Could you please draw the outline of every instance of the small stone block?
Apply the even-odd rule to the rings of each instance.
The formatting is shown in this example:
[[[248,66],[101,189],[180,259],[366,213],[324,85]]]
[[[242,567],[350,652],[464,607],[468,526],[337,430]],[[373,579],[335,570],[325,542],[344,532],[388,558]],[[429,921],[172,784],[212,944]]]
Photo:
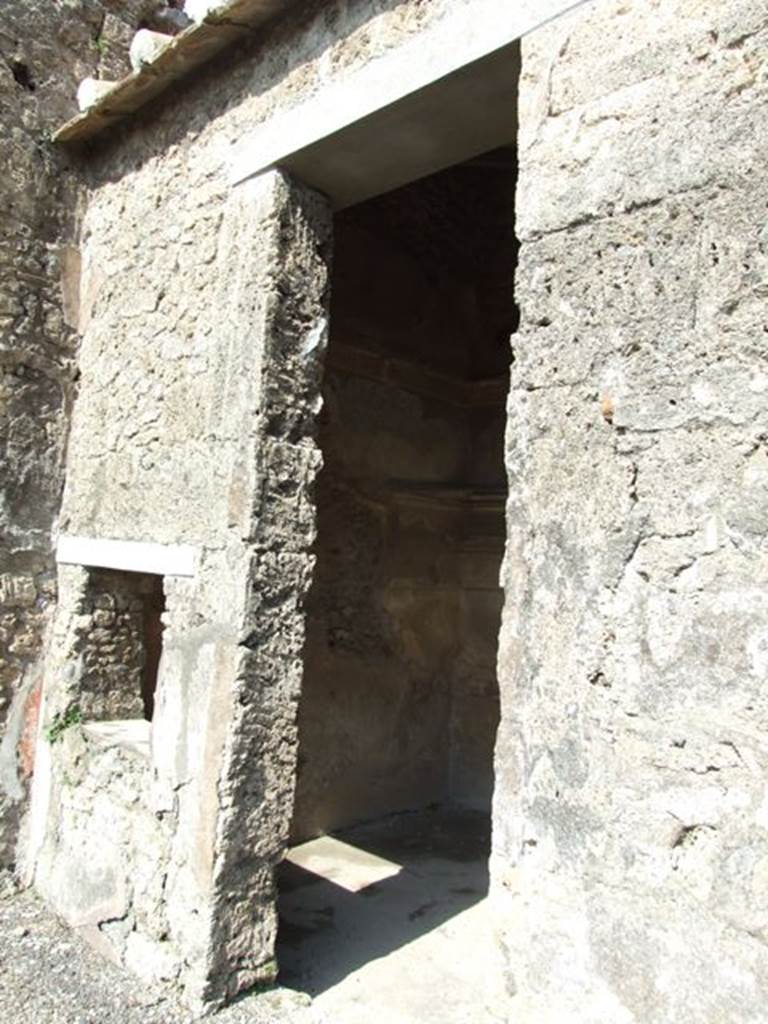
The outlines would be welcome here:
[[[221,0],[186,0],[184,9],[184,13],[196,23],[198,24],[203,22],[207,16],[226,6]]]
[[[172,41],[174,37],[166,34],[152,31],[148,29],[140,29],[134,37],[130,47],[129,54],[130,64],[134,71],[138,71],[145,66],[153,63]]]
[[[79,111],[85,111],[94,105],[113,89],[118,83],[113,81],[103,80],[88,77],[81,81],[77,91],[77,100]]]

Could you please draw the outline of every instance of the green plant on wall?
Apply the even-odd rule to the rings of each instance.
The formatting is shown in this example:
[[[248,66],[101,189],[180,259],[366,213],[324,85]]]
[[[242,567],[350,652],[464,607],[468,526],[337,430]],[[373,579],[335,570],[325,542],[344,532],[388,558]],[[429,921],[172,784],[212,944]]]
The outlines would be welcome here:
[[[45,736],[50,744],[56,743],[67,729],[82,723],[83,719],[81,710],[77,704],[71,704],[62,712],[56,712],[48,726],[45,729]]]

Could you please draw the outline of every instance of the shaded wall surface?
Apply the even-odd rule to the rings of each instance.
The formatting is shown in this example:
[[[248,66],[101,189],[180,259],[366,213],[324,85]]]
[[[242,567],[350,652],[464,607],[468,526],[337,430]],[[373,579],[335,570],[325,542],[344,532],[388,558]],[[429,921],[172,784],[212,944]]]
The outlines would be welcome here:
[[[600,0],[530,36],[523,48],[518,225],[522,243],[518,290],[523,325],[515,341],[506,453],[510,490],[505,578],[508,594],[500,655],[502,708],[494,815],[493,894],[508,958],[512,1018],[573,1024],[752,1021],[765,1019],[767,965],[766,698],[768,603],[768,501],[766,297],[766,53],[768,22],[764,6],[738,0],[623,2]]]
[[[336,216],[330,340],[320,437],[324,461],[318,489],[317,569],[308,608],[305,671],[299,719],[300,747],[293,839],[297,840],[384,813],[452,800],[489,810],[492,787],[492,753],[498,716],[495,664],[501,597],[497,579],[503,544],[503,419],[510,332],[514,324],[513,152],[501,151],[440,173]]]
[[[32,767],[34,735],[39,699],[39,665],[43,632],[56,591],[51,532],[59,508],[68,417],[76,387],[78,260],[70,241],[79,188],[70,161],[50,145],[49,133],[72,113],[78,80],[94,73],[113,79],[127,71],[127,46],[145,3],[93,0],[77,4],[55,4],[45,0],[26,0],[0,5],[0,272],[0,681],[0,867],[13,864],[15,840]]]

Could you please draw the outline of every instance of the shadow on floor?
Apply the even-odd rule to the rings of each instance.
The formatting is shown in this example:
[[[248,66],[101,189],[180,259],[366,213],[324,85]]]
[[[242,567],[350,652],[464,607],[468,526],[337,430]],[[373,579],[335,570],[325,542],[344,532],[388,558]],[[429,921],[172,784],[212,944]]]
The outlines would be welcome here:
[[[357,893],[305,868],[285,860],[278,870],[280,923],[277,950],[281,985],[317,996],[364,965],[400,949],[482,900],[487,895],[490,824],[488,815],[471,811],[441,809],[399,814],[338,832],[334,837],[350,847],[350,859],[361,850],[401,866],[394,876],[365,885]]]

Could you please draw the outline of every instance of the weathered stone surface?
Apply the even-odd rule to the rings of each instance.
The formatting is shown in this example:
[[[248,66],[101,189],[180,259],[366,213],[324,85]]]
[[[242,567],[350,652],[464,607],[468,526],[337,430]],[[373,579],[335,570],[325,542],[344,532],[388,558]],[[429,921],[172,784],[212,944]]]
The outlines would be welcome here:
[[[500,663],[503,709],[496,764],[494,893],[508,965],[513,1018],[577,1023],[762,1020],[765,1002],[765,749],[766,602],[765,341],[764,14],[746,1],[597,0],[526,41],[518,225],[524,243],[519,281],[524,326],[517,336],[506,453],[510,482],[505,617]],[[13,235],[25,274],[2,291],[6,320],[22,341],[10,360],[10,556],[0,568],[16,698],[11,717],[18,735],[37,691],[33,665],[44,604],[53,594],[48,538],[60,486],[63,412],[71,398],[71,324],[84,334],[62,525],[71,533],[194,545],[202,551],[198,578],[166,580],[167,623],[151,752],[95,742],[75,724],[44,752],[34,858],[38,884],[56,906],[120,962],[209,1005],[270,974],[274,919],[272,868],[287,835],[295,762],[295,708],[301,681],[302,601],[312,573],[314,446],[328,251],[324,204],[277,176],[229,194],[225,174],[232,143],[274,111],[343,77],[443,15],[452,2],[345,4],[313,4],[245,49],[221,72],[190,82],[125,139],[95,156],[80,244],[66,251],[64,316],[47,281],[55,264],[46,212],[51,178],[38,173],[37,120],[10,120],[19,219]],[[65,714],[82,689],[84,571],[66,568],[52,639],[44,722]],[[34,67],[14,58],[2,88],[33,96]],[[18,784],[14,736],[2,754]],[[75,61],[72,83],[94,67]]]
[[[159,821],[138,844],[117,839],[129,876],[129,909],[114,927],[98,922],[98,940],[123,962],[131,933],[165,943],[180,972],[176,983],[194,1005],[214,1003],[271,974],[275,921],[272,870],[287,843],[295,765],[295,713],[301,674],[302,596],[311,579],[314,520],[309,491],[320,461],[312,440],[319,408],[319,374],[326,336],[327,209],[321,201],[271,175],[231,194],[225,178],[228,139],[304,87],[317,88],[316,67],[295,65],[296,43],[330,78],[420,26],[426,16],[417,4],[410,12],[386,3],[370,28],[370,10],[344,11],[344,31],[323,11],[276,32],[271,61],[262,61],[258,51],[241,60],[213,90],[193,82],[175,116],[140,133],[99,168],[82,230],[79,301],[70,304],[83,336],[80,356],[81,390],[73,420],[61,526],[70,534],[193,544],[202,550],[199,579],[165,579],[167,617],[149,766],[135,778],[138,796],[125,812],[104,752],[84,754],[79,763],[91,780],[83,787],[83,810],[97,785],[114,809],[113,835],[120,838],[131,815],[151,811]],[[55,907],[60,903],[59,880],[85,848],[65,837],[84,828],[83,820],[68,813],[63,782],[72,772],[73,743],[50,749],[52,791],[47,805],[42,772],[34,820],[42,830],[29,849],[37,884]],[[76,621],[84,580],[66,569],[48,668],[47,723],[76,700],[83,681]],[[151,887],[160,864],[162,896]],[[145,848],[154,867],[140,862]]]
[[[73,299],[73,251],[62,243],[72,230],[71,219],[78,192],[69,162],[47,144],[50,131],[72,111],[78,80],[106,67],[106,47],[99,42],[108,26],[136,24],[140,5],[109,0],[93,0],[80,4],[55,4],[42,0],[3,4],[0,13],[0,117],[3,127],[3,144],[0,148],[0,350],[2,354],[2,381],[0,385],[0,536],[0,724],[4,733],[0,756],[0,866],[11,865],[18,818],[30,765],[19,765],[19,742],[25,730],[25,705],[39,680],[36,666],[48,612],[55,594],[50,532],[60,502],[67,420],[74,395],[76,338],[66,299],[62,310],[62,293]],[[127,69],[127,50],[110,56],[108,69],[122,75]]]
[[[163,646],[148,753],[133,743],[98,743],[95,728],[82,730],[77,722],[46,747],[52,763],[46,800],[44,769],[39,766],[32,820],[43,823],[29,854],[36,884],[63,916],[108,954],[148,980],[180,987],[189,1003],[206,1007],[274,974],[272,872],[287,842],[295,761],[296,676],[303,637],[301,595],[310,583],[313,518],[288,519],[280,499],[290,479],[299,503],[305,502],[319,461],[312,441],[325,317],[325,256],[329,214],[323,201],[272,173],[245,189],[176,208],[162,244],[143,249],[143,289],[129,271],[107,276],[80,347],[81,390],[73,421],[62,520],[77,534],[192,543],[200,549],[199,572],[192,578],[166,577]],[[87,721],[142,716],[136,678],[141,669],[141,593],[127,574],[60,566],[61,591],[47,664],[45,721],[49,735],[74,706]],[[172,290],[150,283],[161,279],[170,240],[175,257],[200,271]],[[124,402],[120,424],[108,393]],[[86,250],[85,273],[90,271],[95,248]],[[125,258],[112,239],[111,260]]]
[[[385,814],[431,805],[460,804],[488,811],[492,787],[492,753],[498,716],[495,664],[501,598],[498,577],[503,545],[505,480],[502,448],[509,332],[517,317],[510,287],[516,246],[513,233],[514,153],[507,151],[420,180],[335,216],[329,349],[324,379],[319,441],[324,462],[317,489],[318,534],[313,587],[306,606],[307,634],[299,715],[299,756],[292,835],[296,842]]]
[[[601,0],[535,34],[524,43],[518,223],[523,239],[518,287],[524,325],[516,337],[506,445],[510,492],[505,580],[508,592],[500,660],[503,713],[497,751],[493,885],[508,962],[512,1017],[542,1022],[762,1021],[766,997],[765,901],[768,835],[764,818],[766,754],[764,750],[768,560],[766,541],[766,381],[764,220],[767,200],[764,54],[768,20],[749,3],[642,3]]]

